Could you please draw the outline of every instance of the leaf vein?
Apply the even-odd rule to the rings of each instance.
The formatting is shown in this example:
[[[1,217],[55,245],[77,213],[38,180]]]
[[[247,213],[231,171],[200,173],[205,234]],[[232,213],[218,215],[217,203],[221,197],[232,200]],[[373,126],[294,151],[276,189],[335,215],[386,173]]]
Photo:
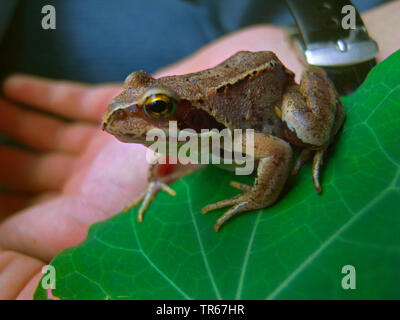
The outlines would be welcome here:
[[[242,267],[242,269],[239,280],[235,299],[240,300],[241,298],[242,293],[243,289],[243,284],[247,268],[248,263],[250,256],[251,249],[259,223],[261,214],[261,210],[258,210],[258,215],[254,224],[253,228],[248,244],[245,254],[244,261]]]
[[[186,190],[189,208],[190,213],[192,218],[192,220],[195,230],[196,235],[199,245],[201,254],[208,274],[213,288],[215,292],[217,299],[221,300],[222,298],[215,281],[215,279],[211,271],[207,256],[205,253],[204,247],[200,238],[200,236],[196,220],[194,216],[191,197],[190,198],[189,186],[184,180],[181,181],[184,186]]]
[[[134,215],[132,215],[131,222],[132,226],[139,249],[142,253],[144,257],[151,267],[157,271],[170,285],[186,299],[190,300],[193,299],[189,296],[172,281],[165,273],[161,271],[145,252],[142,247],[141,244],[139,237],[136,231],[135,224],[134,226],[133,219]]]
[[[304,269],[314,261],[314,259],[346,230],[359,218],[371,207],[381,199],[386,193],[390,186],[389,186],[379,194],[367,205],[357,214],[355,215],[345,223],[324,242],[314,252],[308,256],[306,260],[302,263],[279,285],[264,299],[268,300],[273,299],[295,279]]]

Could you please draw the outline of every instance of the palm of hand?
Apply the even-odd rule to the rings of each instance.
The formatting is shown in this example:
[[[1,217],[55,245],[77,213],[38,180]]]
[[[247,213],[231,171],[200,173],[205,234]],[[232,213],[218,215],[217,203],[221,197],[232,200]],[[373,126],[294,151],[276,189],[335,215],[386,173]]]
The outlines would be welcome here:
[[[15,101],[43,110],[79,121],[72,123],[49,116],[31,109],[22,108],[8,101],[0,100],[0,104],[4,115],[0,121],[0,130],[16,140],[32,148],[34,152],[10,146],[1,146],[0,151],[0,183],[11,190],[3,194],[0,200],[3,208],[0,217],[0,247],[20,251],[47,261],[63,248],[77,244],[85,237],[88,226],[97,221],[102,220],[120,211],[124,205],[135,199],[144,188],[147,175],[144,146],[123,144],[100,130],[98,120],[107,101],[119,91],[119,86],[108,86],[90,87],[82,85],[63,83],[22,76],[16,76],[7,80],[4,86],[4,94]]]

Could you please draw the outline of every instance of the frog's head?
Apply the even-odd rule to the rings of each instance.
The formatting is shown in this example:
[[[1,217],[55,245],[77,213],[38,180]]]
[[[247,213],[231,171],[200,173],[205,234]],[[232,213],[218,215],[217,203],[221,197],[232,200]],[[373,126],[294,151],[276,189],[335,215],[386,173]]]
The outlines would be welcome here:
[[[140,143],[146,145],[154,143],[153,139],[146,139],[148,132],[154,129],[163,130],[165,138],[169,135],[170,121],[176,121],[178,131],[189,128],[199,132],[203,129],[221,128],[224,127],[205,111],[194,105],[188,97],[178,95],[175,91],[182,92],[181,87],[178,87],[176,91],[170,87],[165,85],[163,78],[157,79],[152,77],[144,71],[137,71],[130,74],[125,80],[123,92],[109,102],[103,114],[102,121],[102,128],[123,142],[127,142]]]
[[[125,80],[123,92],[109,102],[103,114],[102,121],[102,129],[113,135],[123,142],[130,142],[146,144],[146,136],[149,131],[153,129],[160,129],[167,133],[169,120],[173,119],[176,111],[179,99],[172,90],[159,86],[156,79],[153,78],[144,71],[138,71],[130,74]]]

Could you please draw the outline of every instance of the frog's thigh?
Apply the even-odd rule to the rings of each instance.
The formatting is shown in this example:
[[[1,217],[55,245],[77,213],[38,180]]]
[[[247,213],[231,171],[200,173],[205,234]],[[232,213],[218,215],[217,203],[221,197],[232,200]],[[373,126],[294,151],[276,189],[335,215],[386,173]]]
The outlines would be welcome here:
[[[316,191],[320,194],[321,188],[319,178],[320,168],[322,165],[324,153],[330,143],[344,122],[345,114],[344,108],[332,83],[327,77],[326,73],[320,67],[310,66],[303,72],[300,86],[294,83],[288,85],[283,96],[281,110],[283,122],[291,132],[287,138],[291,142],[300,146],[304,146],[315,152],[313,160],[313,180]],[[292,173],[297,173],[313,152],[304,149],[297,162]]]
[[[257,177],[253,186],[246,187],[244,184],[233,183],[233,186],[245,192],[230,199],[220,201],[216,203],[206,206],[202,211],[203,213],[228,206],[233,206],[218,219],[213,230],[218,231],[221,226],[229,219],[233,216],[239,213],[249,211],[266,207],[274,203],[278,197],[287,179],[292,157],[292,149],[288,143],[280,139],[273,136],[262,134],[255,134],[254,139],[254,158],[259,161],[257,169]],[[245,143],[242,150],[245,151]]]
[[[325,72],[321,68],[310,66],[303,72],[300,85],[293,83],[288,85],[283,96],[281,110],[282,116],[282,120],[287,126],[289,130],[295,133],[298,139],[303,143],[319,147],[327,145],[332,135],[334,127],[341,126],[342,118],[339,125],[335,119],[339,109],[343,111],[340,101],[332,83],[327,77]]]

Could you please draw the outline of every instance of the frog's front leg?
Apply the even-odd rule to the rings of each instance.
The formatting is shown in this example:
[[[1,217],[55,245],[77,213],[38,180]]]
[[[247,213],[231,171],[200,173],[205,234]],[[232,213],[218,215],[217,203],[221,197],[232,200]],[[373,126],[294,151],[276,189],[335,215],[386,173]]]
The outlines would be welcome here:
[[[122,211],[126,212],[141,202],[142,202],[137,214],[137,218],[139,222],[143,221],[144,214],[147,209],[159,191],[163,190],[172,196],[176,196],[176,192],[168,185],[171,183],[197,169],[200,166],[196,164],[181,165],[183,164],[159,163],[158,158],[154,158],[149,167],[148,174],[148,181],[144,191],[135,201],[127,205]]]
[[[279,138],[269,135],[256,133],[254,136],[254,158],[259,161],[257,169],[257,176],[253,186],[233,182],[231,185],[243,191],[243,194],[238,195],[230,199],[220,201],[209,205],[203,208],[202,213],[204,214],[210,211],[232,205],[233,207],[223,214],[216,222],[214,229],[217,232],[224,223],[233,216],[239,213],[263,208],[272,205],[278,197],[287,179],[292,157],[292,150],[289,144]],[[245,139],[243,142],[243,153],[245,150]]]
[[[319,177],[320,168],[322,164],[325,151],[340,128],[345,118],[345,112],[338,95],[332,83],[328,78],[325,72],[319,67],[310,66],[303,72],[300,86],[293,82],[288,84],[282,99],[281,114],[283,125],[283,133],[286,140],[293,144],[304,148],[294,168],[293,173],[297,173],[303,164],[314,154],[313,163],[313,179],[315,188],[317,192],[321,192]]]
[[[123,212],[127,212],[141,202],[142,203],[138,211],[137,217],[139,222],[142,222],[143,220],[144,213],[155,196],[161,189],[168,193],[172,196],[176,195],[175,191],[169,187],[167,179],[169,179],[168,171],[173,171],[173,165],[169,164],[161,164],[156,162],[150,163],[148,174],[148,181],[144,191],[142,193],[135,201],[127,205],[123,210]]]

